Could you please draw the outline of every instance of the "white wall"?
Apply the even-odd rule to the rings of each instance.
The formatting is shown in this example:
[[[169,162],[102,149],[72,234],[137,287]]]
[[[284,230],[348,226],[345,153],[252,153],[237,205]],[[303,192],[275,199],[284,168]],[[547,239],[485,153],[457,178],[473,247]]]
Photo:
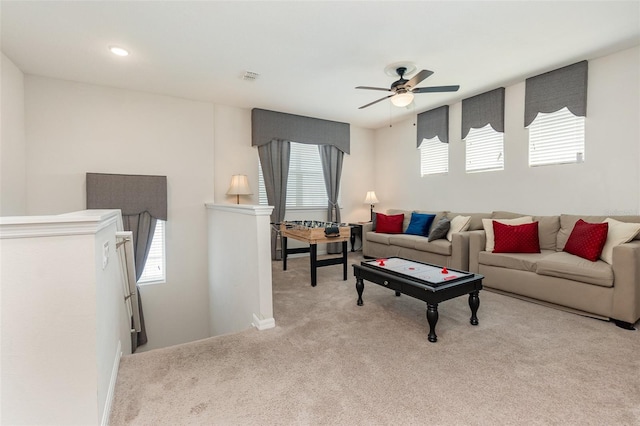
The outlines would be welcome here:
[[[258,204],[258,162],[257,149],[251,146],[251,109],[246,109],[219,105],[215,105],[215,160],[214,175],[215,197],[214,202],[219,203],[236,203],[236,196],[226,195],[231,180],[231,176],[237,174],[244,174],[248,176],[249,182],[253,195],[240,196],[240,204]]]
[[[462,212],[490,212],[494,210],[505,210],[536,214],[638,214],[640,210],[640,178],[638,165],[640,161],[640,103],[640,48],[636,47],[611,55],[589,61],[589,76],[586,136],[585,162],[580,164],[547,166],[530,168],[528,164],[528,130],[523,127],[525,82],[506,87],[505,102],[505,167],[504,171],[466,174],[464,144],[461,140],[461,102],[450,106],[450,127],[449,174],[420,177],[420,156],[416,146],[416,130],[413,119],[376,130],[375,182],[381,210],[392,208],[457,211]]]
[[[26,150],[24,120],[24,75],[7,56],[0,52],[0,72],[1,76],[0,89],[1,100],[0,107],[1,122],[0,143],[0,216],[14,216],[26,214]]]
[[[25,86],[28,214],[52,214],[84,209],[86,201],[85,172],[167,175],[168,182],[168,218],[166,230],[167,283],[142,286],[141,292],[149,342],[142,350],[191,341],[209,336],[208,317],[206,209],[204,203],[213,199],[214,163],[214,113],[212,104],[169,97],[26,75]]]
[[[208,204],[209,265],[210,328],[212,335],[218,335],[236,332],[249,328],[253,325],[260,329],[271,328],[275,325],[273,315],[270,244],[270,215],[273,207],[250,205]]]
[[[103,424],[107,418],[122,347],[129,347],[130,337],[118,256],[115,251],[115,232],[121,223],[119,211],[93,211],[65,215],[0,218],[0,251],[2,270],[1,334],[2,338],[2,424]],[[109,243],[109,261],[102,267],[103,245]]]

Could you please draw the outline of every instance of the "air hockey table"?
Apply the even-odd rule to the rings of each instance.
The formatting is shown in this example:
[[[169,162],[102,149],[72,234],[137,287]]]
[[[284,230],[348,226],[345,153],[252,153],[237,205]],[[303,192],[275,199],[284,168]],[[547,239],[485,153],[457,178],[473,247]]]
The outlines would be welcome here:
[[[438,304],[444,301],[467,294],[469,295],[468,301],[471,311],[470,323],[474,326],[478,324],[477,312],[479,308],[479,292],[482,288],[482,282],[483,276],[465,271],[449,269],[445,267],[409,260],[397,257],[364,261],[359,264],[353,264],[354,272],[356,279],[356,288],[358,295],[357,306],[363,306],[364,280],[368,281],[395,291],[396,296],[404,294],[426,302],[427,306],[426,316],[430,327],[428,338],[429,342],[437,342],[437,337],[435,330],[438,319]]]

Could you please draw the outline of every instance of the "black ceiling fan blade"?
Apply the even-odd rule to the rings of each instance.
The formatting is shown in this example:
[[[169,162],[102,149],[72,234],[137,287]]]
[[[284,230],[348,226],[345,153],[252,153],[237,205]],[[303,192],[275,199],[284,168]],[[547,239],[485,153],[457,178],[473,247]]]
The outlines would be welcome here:
[[[357,86],[356,89],[362,89],[373,90],[388,91],[392,91],[388,88],[384,88],[365,86]]]
[[[363,109],[379,102],[389,98],[393,96],[395,96],[395,94],[392,94],[379,99],[368,104],[362,106],[357,109]]]
[[[424,80],[425,79],[433,74],[433,71],[427,70],[421,70],[421,71],[411,78],[408,82],[403,85],[405,86],[414,87]]]
[[[453,85],[449,86],[439,86],[429,87],[417,88],[412,90],[412,93],[425,93],[448,92],[454,92],[458,90],[460,86],[458,85]]]

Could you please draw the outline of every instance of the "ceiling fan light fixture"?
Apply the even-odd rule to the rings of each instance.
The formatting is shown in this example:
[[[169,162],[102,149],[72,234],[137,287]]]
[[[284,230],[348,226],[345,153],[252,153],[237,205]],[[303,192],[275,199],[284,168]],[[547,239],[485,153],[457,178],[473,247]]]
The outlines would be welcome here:
[[[404,92],[406,93],[401,93],[397,94],[390,99],[393,105],[397,107],[405,107],[413,102],[414,96],[413,94],[409,92]]]

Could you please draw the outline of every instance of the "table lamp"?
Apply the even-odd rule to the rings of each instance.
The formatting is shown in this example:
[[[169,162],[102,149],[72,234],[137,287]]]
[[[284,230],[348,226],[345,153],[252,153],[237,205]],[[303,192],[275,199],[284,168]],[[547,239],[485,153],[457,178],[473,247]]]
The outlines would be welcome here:
[[[379,201],[376,196],[375,191],[368,191],[365,198],[364,203],[370,205],[371,217],[371,221],[373,221],[373,212],[374,204],[379,202]]]
[[[237,204],[239,204],[239,195],[252,195],[251,189],[250,189],[247,175],[233,175],[231,181],[230,187],[226,194],[229,195],[236,195]]]

